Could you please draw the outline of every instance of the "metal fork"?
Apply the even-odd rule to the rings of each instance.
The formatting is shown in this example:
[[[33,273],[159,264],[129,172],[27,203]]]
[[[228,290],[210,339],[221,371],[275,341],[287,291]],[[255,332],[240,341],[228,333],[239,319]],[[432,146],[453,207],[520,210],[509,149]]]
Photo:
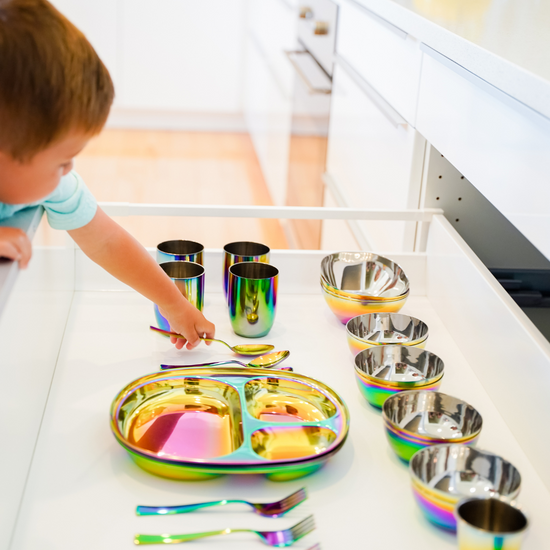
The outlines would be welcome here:
[[[275,518],[281,516],[307,499],[306,489],[302,488],[290,495],[280,501],[269,503],[253,503],[243,500],[223,500],[193,504],[158,507],[152,506],[137,506],[136,511],[136,515],[168,515],[186,513],[208,507],[239,503],[246,504],[252,507],[254,512],[262,516]]]
[[[228,528],[223,530],[189,534],[171,535],[167,534],[157,535],[136,535],[133,542],[137,545],[144,544],[165,544],[182,543],[206,537],[218,535],[224,535],[234,533],[245,532],[254,533],[260,537],[266,545],[277,547],[286,547],[291,545],[295,542],[315,529],[314,516],[310,516],[288,529],[276,531],[256,531],[249,529],[232,529]]]

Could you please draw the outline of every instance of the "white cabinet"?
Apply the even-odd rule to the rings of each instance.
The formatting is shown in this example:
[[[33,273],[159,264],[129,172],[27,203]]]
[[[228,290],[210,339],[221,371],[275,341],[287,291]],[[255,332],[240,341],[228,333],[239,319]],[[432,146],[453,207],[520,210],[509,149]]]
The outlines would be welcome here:
[[[549,259],[550,257],[550,120],[541,115],[426,46],[422,70],[417,123],[418,130],[504,215]]]
[[[287,184],[292,102],[291,97],[294,79],[293,69],[284,52],[295,48],[295,32],[296,12],[284,0],[258,0],[249,3],[249,18],[246,45],[245,89],[244,94],[244,111],[247,127],[252,139],[272,200],[275,205],[285,205]]]
[[[420,192],[422,161],[425,145],[424,139],[409,125],[371,88],[366,85],[353,69],[340,61],[337,65],[333,80],[333,92],[327,164],[327,171],[337,186],[346,206],[373,209],[397,209],[418,208]],[[390,251],[413,250],[415,227],[413,223],[401,222],[368,221],[358,223],[363,231],[365,239],[372,250]]]
[[[418,41],[411,37],[407,33],[351,0],[341,0],[339,12],[337,52],[345,58],[370,85],[374,88],[410,123],[414,125],[422,56]]]
[[[242,60],[245,0],[158,0],[154,3],[144,0],[120,0],[122,4],[121,19],[121,56],[122,70],[120,103],[126,108],[205,112],[233,112],[241,110]]]

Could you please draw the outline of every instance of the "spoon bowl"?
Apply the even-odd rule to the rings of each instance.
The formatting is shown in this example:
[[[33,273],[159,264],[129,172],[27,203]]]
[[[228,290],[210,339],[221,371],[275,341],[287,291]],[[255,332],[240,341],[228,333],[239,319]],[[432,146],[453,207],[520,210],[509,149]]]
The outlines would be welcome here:
[[[222,340],[209,338],[199,338],[202,340],[222,343],[234,352],[240,355],[249,356],[257,356],[266,354],[274,349],[274,345],[268,344],[240,344],[235,346],[231,346]],[[184,339],[183,335],[161,329],[157,327],[150,326],[150,329],[168,336],[172,336],[177,338]]]
[[[173,365],[168,365],[162,364],[160,369],[164,370],[193,367],[201,367],[222,365],[234,363],[238,364],[244,367],[253,368],[270,368],[275,366],[285,360],[290,355],[290,351],[286,350],[267,354],[254,359],[248,363],[243,363],[239,361],[235,360],[212,362],[197,364]]]

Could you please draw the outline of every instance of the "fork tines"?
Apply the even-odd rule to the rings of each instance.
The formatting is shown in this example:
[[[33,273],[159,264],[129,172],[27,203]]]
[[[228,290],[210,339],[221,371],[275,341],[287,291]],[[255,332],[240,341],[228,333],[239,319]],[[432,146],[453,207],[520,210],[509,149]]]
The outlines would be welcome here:
[[[296,506],[302,502],[307,499],[307,494],[305,488],[301,488],[281,501],[280,500],[280,504],[281,510],[287,511]]]
[[[273,517],[277,517],[287,512],[307,499],[307,494],[305,488],[302,488],[280,501],[270,503],[254,505],[256,511],[262,515]]]
[[[315,529],[315,524],[314,517],[315,516],[311,515],[306,518],[300,522],[289,529],[291,535],[294,541],[295,541],[311,532]]]

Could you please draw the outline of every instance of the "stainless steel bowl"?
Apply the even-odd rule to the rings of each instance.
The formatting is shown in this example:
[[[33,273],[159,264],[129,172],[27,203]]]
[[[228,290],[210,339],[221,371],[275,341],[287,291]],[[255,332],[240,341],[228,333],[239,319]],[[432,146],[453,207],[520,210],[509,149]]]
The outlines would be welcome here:
[[[338,252],[325,257],[321,263],[321,279],[329,291],[342,296],[359,299],[369,298],[378,299],[396,298],[408,292],[409,288],[409,281],[403,270],[399,265],[387,258],[369,252]]]
[[[354,344],[362,349],[374,346],[393,344],[416,346],[425,342],[428,337],[428,326],[419,319],[403,314],[383,312],[385,313],[371,313],[357,316],[349,320],[346,326],[348,337]]]
[[[356,373],[365,378],[375,381],[381,385],[390,387],[414,389],[434,382],[442,377],[444,373],[444,363],[438,356],[430,352],[415,347],[396,345],[388,345],[368,348],[359,353],[355,358],[355,367]]]
[[[509,500],[514,499],[520,491],[521,479],[519,471],[509,462],[494,454],[463,445],[453,444],[443,444],[425,448],[415,454],[411,459],[409,468],[414,495],[422,511],[430,521],[441,527],[452,530],[456,529],[454,510],[459,501],[466,497],[475,497],[486,498],[493,497]]]

